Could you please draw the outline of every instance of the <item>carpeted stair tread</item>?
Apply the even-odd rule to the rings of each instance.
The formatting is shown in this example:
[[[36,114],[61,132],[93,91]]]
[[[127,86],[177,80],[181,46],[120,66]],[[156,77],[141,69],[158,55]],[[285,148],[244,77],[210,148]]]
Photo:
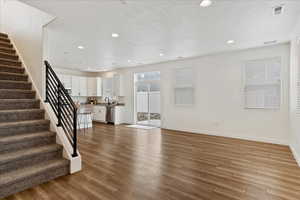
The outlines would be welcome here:
[[[0,187],[3,187],[12,184],[16,183],[23,180],[39,174],[44,173],[52,169],[62,168],[69,165],[69,161],[65,159],[61,158],[61,159],[52,160],[45,162],[37,164],[34,164],[30,167],[25,167],[27,168],[17,170],[1,175],[0,183]]]
[[[39,108],[40,106],[40,100],[36,99],[0,99],[0,110],[7,110],[22,109]],[[1,86],[1,82],[0,84]]]
[[[18,127],[22,126],[26,127],[35,125],[44,124],[49,124],[50,122],[51,121],[47,120],[41,119],[43,120],[31,120],[19,122],[6,122],[0,123],[0,129],[3,128],[9,128],[18,126]]]
[[[39,120],[30,120],[26,121],[10,122],[4,122],[0,123],[0,136],[16,135],[26,133],[33,133],[45,131],[49,131],[50,123],[50,121],[49,120],[41,119]]]
[[[36,92],[32,90],[15,89],[0,89],[0,99],[34,99],[35,97]]]
[[[20,109],[16,110],[0,110],[0,122],[5,122],[22,121],[31,120],[42,119],[44,118],[45,110],[43,109]]]
[[[0,58],[10,59],[13,60],[18,61],[19,58],[18,57],[15,53],[12,53],[0,52]]]
[[[16,53],[16,51],[12,48],[8,48],[0,46],[0,52],[11,53]]]
[[[54,132],[46,131],[44,132],[32,133],[22,134],[10,136],[6,136],[2,137],[0,135],[0,144],[3,145],[7,144],[23,142],[29,140],[40,138],[47,137],[55,136],[56,134]],[[1,161],[1,157],[0,159]]]
[[[9,113],[19,113],[34,112],[44,112],[44,110],[42,109],[16,109],[14,110],[0,110],[0,114]]]
[[[16,89],[31,90],[32,88],[32,83],[31,83],[27,81],[23,81],[9,80],[0,80],[0,89]]]
[[[1,65],[0,65],[0,72],[4,72],[15,73],[23,74],[25,72],[25,68],[18,66]]]
[[[0,159],[0,165],[16,160],[19,160],[26,157],[41,154],[45,154],[45,153],[57,151],[62,149],[62,146],[57,144],[52,144],[48,145],[44,145],[44,146],[30,148],[24,149],[18,151],[7,153],[2,153]]]
[[[28,75],[24,74],[15,73],[7,72],[0,72],[0,80],[7,80],[22,81],[27,81],[28,79]]]
[[[1,42],[0,40],[0,46],[8,48],[13,48],[13,45],[9,43],[5,42]]]
[[[0,41],[3,42],[10,43],[10,39],[6,37],[2,37],[0,34]]]
[[[3,37],[8,38],[8,34],[4,33],[0,33],[0,36]]]
[[[17,60],[2,58],[0,58],[0,64],[14,66],[22,66],[22,62],[21,62]]]

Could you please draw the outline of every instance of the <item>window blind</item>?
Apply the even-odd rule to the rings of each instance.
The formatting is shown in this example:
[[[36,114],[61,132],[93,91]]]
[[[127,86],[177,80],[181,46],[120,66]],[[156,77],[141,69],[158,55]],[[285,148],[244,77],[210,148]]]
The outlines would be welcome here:
[[[194,98],[195,94],[194,83],[195,82],[194,77],[195,77],[195,73],[193,68],[178,68],[176,69],[175,70],[175,76],[174,91],[175,105],[193,105],[194,103]]]
[[[258,60],[247,61],[245,65],[244,75],[245,83],[245,88],[244,86],[245,94],[245,108],[262,109],[279,109],[281,100],[281,60],[280,56],[275,58],[269,58]]]

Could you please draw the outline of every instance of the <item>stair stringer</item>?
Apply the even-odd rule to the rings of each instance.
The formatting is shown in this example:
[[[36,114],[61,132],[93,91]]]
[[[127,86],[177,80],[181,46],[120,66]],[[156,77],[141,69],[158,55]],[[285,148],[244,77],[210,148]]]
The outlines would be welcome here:
[[[56,143],[62,145],[63,147],[63,157],[68,160],[70,161],[70,173],[72,174],[77,172],[81,170],[82,166],[81,167],[82,161],[81,156],[79,152],[77,157],[72,157],[73,150],[72,146],[67,137],[65,134],[64,130],[56,125],[58,120],[51,107],[49,103],[45,103],[37,87],[35,82],[33,81],[32,76],[22,56],[22,55],[18,49],[12,38],[9,38],[16,52],[19,57],[19,59],[22,63],[22,65],[25,69],[25,74],[29,75],[28,76],[28,81],[32,83],[32,87],[36,92],[36,98],[41,100],[40,101],[40,108],[45,110],[45,119],[51,120],[50,121],[50,130],[57,133],[56,136]],[[41,68],[42,66],[42,61],[41,63]]]

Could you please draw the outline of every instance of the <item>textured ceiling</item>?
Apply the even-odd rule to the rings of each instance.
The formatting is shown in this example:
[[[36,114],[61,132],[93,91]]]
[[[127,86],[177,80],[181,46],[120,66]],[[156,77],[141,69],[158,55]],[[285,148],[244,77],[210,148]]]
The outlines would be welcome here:
[[[22,0],[49,13],[58,18],[47,26],[49,42],[49,59],[56,66],[87,71],[99,71],[107,69],[134,66],[177,59],[181,57],[191,57],[225,51],[263,46],[265,41],[277,40],[279,42],[287,42],[300,14],[300,1],[246,0],[214,0],[212,6],[205,8],[199,6],[200,0],[83,0]],[[282,3],[285,5],[284,13],[279,16],[274,16],[271,8]],[[237,42],[230,46],[225,42],[232,39]],[[121,37],[115,38],[111,37],[111,33],[118,33]],[[78,49],[77,46],[84,46],[83,50]],[[165,54],[160,57],[160,53]]]

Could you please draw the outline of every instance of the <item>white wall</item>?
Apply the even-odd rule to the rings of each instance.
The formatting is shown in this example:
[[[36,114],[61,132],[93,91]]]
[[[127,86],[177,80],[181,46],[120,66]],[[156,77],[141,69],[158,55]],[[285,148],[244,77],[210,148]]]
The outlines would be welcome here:
[[[2,21],[3,15],[2,17],[3,13],[3,6],[4,0],[0,0],[0,32],[3,32],[2,27],[3,22]]]
[[[55,18],[46,13],[39,10],[35,8],[23,3],[16,0],[5,0],[3,5],[2,22],[3,22],[2,27],[3,31],[7,33],[11,39],[15,42],[17,48],[20,52],[27,66],[28,66],[34,82],[37,86],[40,93],[43,94],[44,76],[44,67],[42,62],[43,50],[43,27]]]
[[[127,123],[133,123],[134,119],[134,93],[133,76],[135,72],[152,71],[161,71],[161,107],[163,128],[217,135],[284,144],[288,144],[289,112],[289,53],[290,47],[288,43],[274,46],[233,52],[207,56],[183,60],[150,65],[138,68],[131,68],[116,71],[124,74],[126,92],[125,103],[126,115]],[[242,68],[245,60],[258,59],[277,56],[281,56],[283,64],[282,67],[282,104],[280,110],[244,110],[243,105]],[[196,104],[193,106],[179,107],[174,105],[173,80],[173,67],[194,67],[196,71],[197,82],[196,95]],[[114,72],[101,74],[104,76],[111,76]]]
[[[293,34],[292,35],[291,48],[291,52],[290,79],[290,130],[291,134],[290,139],[290,145],[293,152],[297,160],[299,165],[300,165],[300,114],[296,114],[297,102],[297,78],[299,77],[300,61],[300,19],[299,17],[299,22]]]

